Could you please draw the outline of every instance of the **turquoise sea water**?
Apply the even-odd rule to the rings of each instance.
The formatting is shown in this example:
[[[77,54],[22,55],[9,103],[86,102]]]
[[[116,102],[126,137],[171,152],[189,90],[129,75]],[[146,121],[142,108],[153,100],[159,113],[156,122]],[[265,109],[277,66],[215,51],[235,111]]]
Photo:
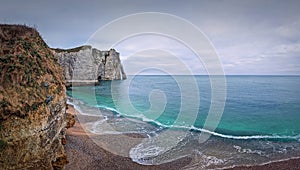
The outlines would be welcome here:
[[[71,102],[77,106],[84,114],[102,114],[92,109],[108,110],[112,111],[111,115],[101,115],[101,120],[95,123],[91,131],[95,133],[106,133],[100,122],[109,121],[116,131],[122,133],[146,133],[149,138],[142,143],[131,149],[130,156],[136,162],[144,164],[158,164],[179,158],[183,156],[190,156],[194,159],[187,169],[226,167],[244,164],[258,164],[276,160],[300,156],[300,77],[296,76],[226,76],[226,100],[223,114],[217,127],[214,131],[203,129],[211,104],[212,91],[209,76],[134,76],[127,80],[117,81],[104,81],[98,86],[73,87],[67,94],[73,98]],[[213,135],[203,143],[199,143],[201,131]],[[166,136],[162,139],[158,136],[164,136],[164,134],[172,134],[172,136]],[[173,136],[178,137],[178,141],[174,142]],[[195,80],[197,89],[193,83],[191,79]],[[183,92],[183,88],[191,89]],[[181,119],[177,118],[180,111]],[[166,105],[162,104],[166,101]],[[168,142],[172,147],[168,146]]]

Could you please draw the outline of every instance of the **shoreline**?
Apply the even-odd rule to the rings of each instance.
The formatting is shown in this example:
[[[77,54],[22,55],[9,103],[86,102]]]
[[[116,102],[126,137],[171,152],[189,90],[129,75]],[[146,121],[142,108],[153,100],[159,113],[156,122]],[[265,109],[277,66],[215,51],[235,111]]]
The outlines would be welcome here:
[[[103,135],[87,134],[82,126],[82,121],[79,123],[77,116],[79,116],[76,112],[73,106],[69,106],[67,112],[75,115],[76,122],[73,127],[67,129],[65,151],[66,149],[67,156],[69,163],[65,167],[66,170],[70,169],[74,170],[79,169],[90,169],[88,170],[105,169],[109,170],[112,169],[154,169],[169,169],[171,170],[180,169],[189,164],[192,158],[185,157],[175,161],[159,165],[141,165],[137,163],[132,161],[131,158],[118,155],[112,153],[106,150],[98,145],[90,138],[91,136],[97,138],[104,140],[111,140],[111,138],[117,138],[122,135]],[[90,116],[80,115],[85,117],[85,121],[88,122],[94,119],[94,118]],[[121,140],[115,140],[114,142],[118,143],[120,146],[124,145]],[[137,138],[141,138],[141,135],[132,135]]]
[[[128,145],[133,145],[130,143],[124,144],[122,139],[122,135],[100,135],[92,134],[87,132],[83,129],[84,124],[95,120],[96,118],[92,116],[88,116],[79,114],[72,105],[68,105],[67,112],[73,114],[75,117],[76,121],[73,127],[67,129],[66,138],[67,142],[65,148],[67,155],[69,163],[64,167],[67,169],[104,169],[168,169],[172,170],[179,169],[184,169],[184,167],[190,164],[192,160],[190,157],[184,157],[177,160],[159,165],[142,165],[132,161],[129,156],[122,156],[112,153],[104,148],[108,144],[112,142],[120,149],[127,145],[124,152],[128,152]],[[247,165],[228,167],[221,169],[236,170],[257,170],[271,169],[284,170],[289,169],[293,170],[298,169],[300,170],[300,158],[290,158],[292,159],[273,161],[258,165]],[[134,138],[143,139],[143,135],[135,134],[125,134]],[[80,117],[81,122],[78,121],[78,115]],[[97,145],[95,142],[96,139]]]

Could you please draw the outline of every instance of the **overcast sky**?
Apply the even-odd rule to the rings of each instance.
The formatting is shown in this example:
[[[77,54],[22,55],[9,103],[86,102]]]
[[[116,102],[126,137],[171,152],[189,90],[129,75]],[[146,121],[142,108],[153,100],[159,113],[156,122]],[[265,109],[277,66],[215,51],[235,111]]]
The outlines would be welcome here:
[[[131,14],[145,12],[158,12],[171,14],[182,18],[192,23],[202,31],[215,48],[220,58],[225,74],[300,74],[300,0],[293,0],[210,0],[206,1],[200,0],[167,0],[88,0],[84,1],[74,0],[61,1],[55,0],[48,1],[30,0],[10,0],[5,1],[1,0],[0,11],[0,23],[26,24],[30,26],[36,26],[38,30],[50,47],[69,48],[79,46],[87,43],[88,39],[101,27],[118,18]],[[116,48],[121,54],[121,59],[125,64],[125,70],[130,71],[129,65],[125,63],[130,53],[138,52],[138,48],[155,44],[152,48],[158,48],[158,50],[168,50],[181,51],[173,55],[180,55],[180,60],[191,61],[188,66],[194,74],[202,73],[204,67],[200,68],[198,63],[195,64],[191,53],[184,49],[183,45],[165,37],[148,36],[145,38],[140,38],[136,37]],[[175,67],[167,67],[174,70],[173,74],[178,74],[178,65],[169,57],[163,57],[168,55],[165,51],[161,52],[156,51],[152,54],[158,55],[149,60],[149,53],[142,52],[135,55],[141,60],[135,62],[130,61],[131,66],[138,64],[147,66],[151,60],[155,59],[159,56],[160,63],[169,66],[173,65]],[[184,32],[188,33],[190,30],[181,30]]]

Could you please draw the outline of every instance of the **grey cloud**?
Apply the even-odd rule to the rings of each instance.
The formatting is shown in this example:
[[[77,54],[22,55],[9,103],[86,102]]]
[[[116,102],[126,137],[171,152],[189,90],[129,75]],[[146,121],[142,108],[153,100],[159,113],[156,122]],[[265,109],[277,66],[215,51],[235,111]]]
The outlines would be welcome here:
[[[289,0],[285,1],[279,0],[206,0],[202,1],[196,0],[183,1],[179,0],[154,0],[150,1],[130,0],[117,0],[103,1],[89,0],[85,1],[77,0],[71,0],[57,1],[59,0],[45,1],[30,0],[24,1],[15,0],[5,1],[1,0],[0,13],[0,23],[11,23],[26,24],[31,26],[36,25],[43,37],[51,47],[69,48],[80,45],[85,44],[90,36],[98,29],[105,24],[119,17],[138,12],[164,12],[179,16],[189,21],[198,27],[209,38],[219,54],[226,74],[300,74],[299,64],[300,18],[300,1],[296,0]],[[181,46],[171,41],[155,41],[161,47],[169,46],[169,50],[181,56],[182,59],[189,63],[189,67],[193,70],[203,70],[199,61],[195,60],[191,53],[186,50],[182,50]],[[121,54],[126,54],[138,50],[139,46],[133,43],[118,47]],[[99,39],[99,43],[105,44],[111,40],[103,40]],[[169,61],[161,55],[162,63]],[[181,30],[183,33],[189,30]]]

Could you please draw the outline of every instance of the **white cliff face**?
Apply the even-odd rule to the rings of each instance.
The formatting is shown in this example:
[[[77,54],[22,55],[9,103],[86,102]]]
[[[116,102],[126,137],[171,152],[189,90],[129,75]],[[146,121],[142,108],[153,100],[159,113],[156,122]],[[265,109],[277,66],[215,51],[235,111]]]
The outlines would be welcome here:
[[[54,49],[54,55],[58,56],[59,62],[63,68],[63,74],[67,82],[98,82],[98,80],[115,80],[126,79],[126,75],[124,71],[120,60],[119,53],[112,49],[108,51],[101,51],[90,46],[83,46],[74,49],[66,50]]]

